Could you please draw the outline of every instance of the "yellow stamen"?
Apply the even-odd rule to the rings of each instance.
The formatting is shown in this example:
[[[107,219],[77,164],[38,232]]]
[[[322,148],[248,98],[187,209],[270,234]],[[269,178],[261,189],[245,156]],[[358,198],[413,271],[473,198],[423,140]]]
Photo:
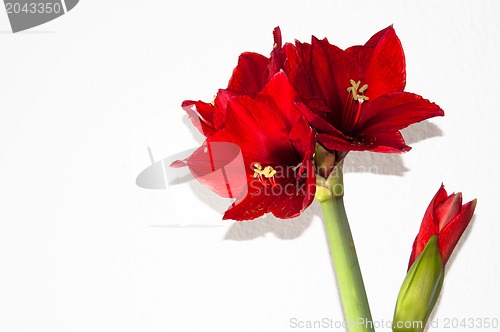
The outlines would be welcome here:
[[[267,166],[263,168],[261,164],[259,163],[254,163],[253,168],[254,174],[254,178],[256,178],[260,176],[264,176],[266,178],[273,178],[274,176],[277,172],[272,166]]]
[[[352,93],[353,99],[357,101],[362,102],[370,99],[368,97],[362,94],[368,89],[368,85],[366,84],[365,84],[360,88],[361,81],[358,80],[356,83],[353,79],[350,80],[351,86],[352,87],[347,88],[347,92]]]

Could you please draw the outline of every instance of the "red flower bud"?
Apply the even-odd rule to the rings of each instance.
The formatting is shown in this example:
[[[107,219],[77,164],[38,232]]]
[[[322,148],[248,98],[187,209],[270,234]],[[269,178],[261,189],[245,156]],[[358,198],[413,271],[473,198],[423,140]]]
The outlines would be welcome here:
[[[432,200],[426,211],[418,234],[414,242],[408,269],[409,269],[415,260],[424,249],[432,235],[437,235],[439,250],[443,261],[443,265],[445,265],[461,236],[470,222],[476,206],[477,200],[475,199],[463,205],[462,204],[462,193],[448,195],[442,184],[440,188]]]

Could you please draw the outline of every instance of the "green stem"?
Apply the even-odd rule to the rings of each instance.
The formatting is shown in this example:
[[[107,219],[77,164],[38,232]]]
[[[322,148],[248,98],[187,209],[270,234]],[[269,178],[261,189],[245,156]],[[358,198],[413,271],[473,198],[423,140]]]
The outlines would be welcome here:
[[[360,331],[374,331],[370,310],[352,236],[348,222],[343,201],[343,188],[342,171],[341,166],[330,176],[325,187],[321,186],[317,187],[316,199],[320,202],[323,212],[326,232],[343,307],[347,326],[349,332]]]

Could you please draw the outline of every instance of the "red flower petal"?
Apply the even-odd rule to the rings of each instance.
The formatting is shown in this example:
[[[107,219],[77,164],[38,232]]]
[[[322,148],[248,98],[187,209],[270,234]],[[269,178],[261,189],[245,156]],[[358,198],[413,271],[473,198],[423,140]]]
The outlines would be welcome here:
[[[289,75],[289,73],[295,70],[298,65],[298,60],[297,53],[296,49],[294,45],[289,43],[287,43],[283,46],[283,50],[285,59],[283,68],[285,72]]]
[[[274,42],[274,46],[277,48],[281,48],[282,46],[282,39],[281,30],[278,25],[277,27],[274,28],[273,32]]]
[[[232,204],[230,208],[225,212],[223,218],[224,220],[229,219],[240,221],[254,219],[263,215],[268,212],[268,207],[275,197],[271,195],[264,195],[264,186],[256,180],[251,180],[248,187],[249,189],[247,194]]]
[[[214,107],[213,124],[216,131],[221,129],[224,127],[226,119],[227,106],[230,98],[236,95],[236,93],[232,91],[228,90],[220,89],[218,92],[214,101],[215,109]]]
[[[280,27],[276,27],[273,31],[274,42],[273,46],[273,50],[271,53],[270,59],[268,67],[268,79],[270,79],[278,72],[283,69],[285,60],[285,55],[282,49],[282,39]]]
[[[338,138],[346,141],[351,138],[342,133],[329,123],[322,117],[314,113],[311,109],[300,102],[297,102],[296,105],[297,107],[313,127],[320,133],[324,133]],[[313,103],[313,105],[320,105],[319,103]],[[324,112],[328,112],[327,108]],[[316,107],[319,108],[323,106]]]
[[[182,107],[189,117],[194,126],[205,136],[208,137],[214,134],[215,132],[213,121],[213,117],[214,109],[213,105],[200,101],[193,101],[187,100],[182,103]]]
[[[438,243],[439,247],[443,260],[443,264],[446,264],[452,252],[466,228],[470,222],[472,218],[477,202],[477,199],[467,203],[462,207],[461,212],[442,229],[438,236]]]
[[[281,165],[292,165],[296,159],[293,148],[288,136],[294,124],[298,122],[301,116],[293,102],[295,93],[284,73],[279,73],[273,78],[262,92],[254,99],[247,96],[234,97],[230,100],[226,120],[227,133],[235,143],[239,145],[245,153],[245,156],[250,163],[257,162],[262,164]]]
[[[292,128],[289,134],[289,139],[296,151],[306,159],[311,159],[315,149],[316,142],[314,134],[310,127],[305,119],[300,119]]]
[[[445,189],[443,183],[430,203],[426,211],[422,222],[420,228],[419,232],[415,240],[410,258],[408,269],[410,268],[414,261],[420,254],[424,249],[427,243],[432,236],[438,234],[439,230],[438,225],[435,214],[435,209],[438,204],[447,197],[447,193]]]
[[[347,88],[351,86],[350,81],[352,79],[356,81],[361,79],[361,69],[351,56],[336,46],[329,43],[327,39],[319,40],[313,36],[311,50],[312,68],[314,72],[314,76],[317,82],[327,106],[330,107],[333,113],[340,113],[335,116],[341,120],[341,113],[344,108],[347,94]]]
[[[396,131],[396,132],[383,133],[379,133],[372,137],[367,137],[366,141],[370,143],[367,150],[374,152],[387,153],[399,153],[411,151],[411,147],[407,146],[400,132]]]
[[[392,26],[389,27],[377,33],[363,46],[354,46],[347,49],[346,52],[356,58],[364,73],[366,82],[369,86],[366,94],[372,100],[391,92],[403,91],[406,82],[405,61],[404,52],[401,43]]]
[[[199,148],[188,158],[184,162],[189,168],[194,177],[201,183],[206,186],[214,192],[223,197],[235,198],[245,193],[247,189],[247,171],[241,153],[240,149],[236,144],[228,142],[227,138],[223,132],[218,132],[206,140],[200,148]],[[182,166],[178,161],[171,166],[176,167]]]
[[[303,175],[307,179],[295,179],[295,182],[290,182],[289,184],[282,187],[282,197],[278,200],[274,200],[269,206],[269,211],[278,218],[285,219],[297,217],[311,204],[314,198],[316,187],[316,178],[314,166],[312,160],[308,160],[305,162]]]
[[[238,63],[228,84],[228,89],[232,90],[240,94],[255,96],[264,86],[267,82],[268,78],[268,70],[269,58],[257,53],[246,52],[239,55]]]
[[[439,230],[441,230],[454,218],[460,213],[462,206],[462,196],[461,192],[456,194],[452,194],[443,200],[436,206],[435,211],[435,215],[438,221]]]
[[[244,152],[245,161],[249,167],[256,162],[268,165],[273,165],[287,163],[294,158],[289,154],[294,150],[288,138],[288,133],[286,125],[279,119],[273,118],[274,110],[270,108],[265,104],[256,101],[247,96],[241,96],[230,99],[226,122],[227,133],[231,141],[239,145]]]
[[[318,142],[327,149],[333,151],[340,151],[344,152],[355,151],[362,151],[367,150],[367,147],[361,144],[357,145],[345,140],[345,139],[328,134],[318,134],[317,137]]]
[[[295,104],[295,99],[296,93],[286,75],[281,71],[280,73],[276,74],[256,98],[257,101],[273,106],[277,112],[272,112],[275,114],[269,114],[272,116],[280,116],[282,121],[286,124],[288,131],[292,129],[293,125],[297,123],[302,117]]]
[[[368,151],[382,153],[400,153],[409,151],[412,148],[406,145],[402,136],[399,132],[392,132],[390,133],[378,133],[373,136],[359,137],[355,139],[346,140],[337,136],[326,134],[318,134],[317,138],[319,143],[320,143],[326,148],[335,151],[341,151],[345,152],[354,151]]]
[[[404,128],[410,125],[435,116],[442,116],[445,114],[438,105],[432,103],[418,95],[406,92],[395,92],[380,97],[372,101],[367,102],[365,107],[362,109],[359,121],[354,132],[369,135],[373,133],[386,132],[393,132]]]
[[[289,78],[298,93],[300,99],[307,100],[311,98],[323,98],[321,91],[314,77],[311,58],[311,44],[296,42],[295,46],[296,50],[296,57],[297,65],[291,70],[286,71]]]

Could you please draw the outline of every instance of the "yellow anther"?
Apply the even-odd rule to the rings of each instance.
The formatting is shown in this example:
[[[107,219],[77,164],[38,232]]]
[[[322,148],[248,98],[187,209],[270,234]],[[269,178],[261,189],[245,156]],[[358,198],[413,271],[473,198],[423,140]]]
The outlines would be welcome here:
[[[211,105],[214,106],[215,106],[215,100],[217,96],[218,95],[214,95],[213,98],[212,102],[211,100]]]
[[[263,168],[261,164],[259,163],[254,163],[253,168],[254,174],[254,178],[256,178],[260,176],[264,176],[266,178],[272,178],[278,172],[271,166],[267,166]]]
[[[359,93],[363,93],[368,87],[368,86],[369,85],[365,84],[359,89]]]
[[[351,85],[351,87],[347,88],[347,92],[351,92],[355,93],[358,89],[360,84],[360,81],[356,82],[355,81],[351,79],[350,81]]]
[[[368,89],[368,85],[366,84],[365,84],[360,88],[361,81],[359,81],[355,82],[355,81],[351,79],[350,82],[351,83],[351,87],[347,88],[347,92],[352,93],[353,99],[360,102],[367,100],[369,100],[369,97],[363,95],[364,92]]]

